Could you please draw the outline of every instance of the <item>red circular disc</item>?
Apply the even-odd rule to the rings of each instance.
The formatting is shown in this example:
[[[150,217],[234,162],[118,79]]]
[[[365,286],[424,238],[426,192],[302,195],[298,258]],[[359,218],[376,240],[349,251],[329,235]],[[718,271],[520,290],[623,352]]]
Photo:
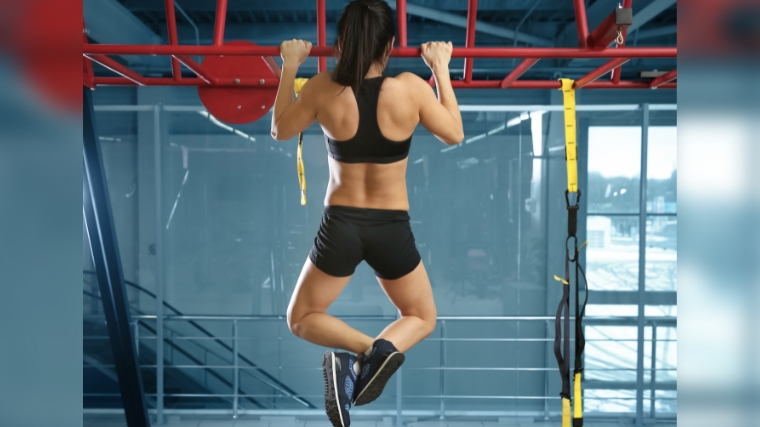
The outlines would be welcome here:
[[[270,87],[198,86],[199,96],[203,104],[212,115],[222,121],[233,124],[250,123],[260,118],[270,110],[274,103],[278,88]],[[267,65],[261,56],[207,56],[202,63],[202,68],[215,77],[226,80],[233,80],[238,79],[242,82],[257,82],[261,79],[277,78]],[[247,41],[232,41],[224,44],[228,46],[256,45]]]

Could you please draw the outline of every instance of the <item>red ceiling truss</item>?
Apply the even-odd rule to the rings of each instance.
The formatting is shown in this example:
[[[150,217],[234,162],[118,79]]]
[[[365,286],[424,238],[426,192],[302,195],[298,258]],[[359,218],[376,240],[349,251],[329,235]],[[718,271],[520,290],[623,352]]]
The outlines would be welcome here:
[[[279,46],[231,45],[224,44],[224,31],[228,0],[218,0],[212,46],[179,45],[173,0],[165,0],[169,45],[140,45],[90,44],[84,41],[83,56],[104,66],[121,77],[94,77],[94,85],[189,86],[211,86],[249,88],[258,87],[276,87],[279,82],[279,67],[272,57],[279,56]],[[477,0],[468,0],[468,9],[465,47],[454,47],[452,58],[466,58],[463,79],[451,81],[454,88],[469,88],[560,89],[559,80],[520,80],[521,76],[541,59],[558,58],[608,58],[609,61],[576,81],[576,88],[599,89],[676,89],[677,70],[672,70],[650,81],[620,81],[620,66],[634,58],[676,58],[677,47],[655,47],[633,48],[624,46],[627,25],[615,21],[616,10],[591,33],[588,28],[584,0],[573,0],[579,41],[579,48],[475,47]],[[225,78],[214,75],[190,56],[262,56],[274,77],[261,79]],[[108,55],[160,55],[172,57],[172,78],[145,77],[108,57]],[[474,58],[518,58],[523,60],[501,80],[473,80],[472,75]],[[317,18],[317,45],[312,48],[310,56],[318,57],[318,71],[326,71],[326,58],[333,55],[333,48],[326,45],[326,21],[325,0],[316,0]],[[420,48],[407,47],[406,0],[396,0],[396,8],[399,40],[391,55],[395,57],[420,57]],[[198,76],[191,78],[181,76],[180,62]],[[608,47],[616,38],[621,33],[623,43]],[[87,86],[93,87],[93,76],[85,74]],[[624,0],[622,6],[629,9],[633,0]],[[611,71],[610,80],[598,79]]]

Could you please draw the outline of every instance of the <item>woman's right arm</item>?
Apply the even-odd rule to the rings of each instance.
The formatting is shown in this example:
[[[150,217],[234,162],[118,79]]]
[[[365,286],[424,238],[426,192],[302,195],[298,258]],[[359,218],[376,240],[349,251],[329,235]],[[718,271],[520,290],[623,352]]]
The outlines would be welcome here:
[[[452,145],[461,143],[464,137],[462,120],[457,101],[451,84],[448,65],[451,57],[452,49],[452,43],[430,42],[421,45],[422,56],[425,62],[431,69],[435,78],[438,91],[438,98],[436,99],[434,92],[427,82],[421,79],[416,79],[417,87],[415,91],[419,101],[419,107],[420,123],[435,136],[446,144]]]

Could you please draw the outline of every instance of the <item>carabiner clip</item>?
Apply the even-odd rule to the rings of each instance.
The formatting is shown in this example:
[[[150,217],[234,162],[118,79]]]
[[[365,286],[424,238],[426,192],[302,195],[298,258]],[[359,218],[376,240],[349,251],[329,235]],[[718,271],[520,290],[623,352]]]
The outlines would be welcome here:
[[[624,44],[625,40],[621,28],[618,28],[616,40],[615,39],[616,43],[617,46],[621,46]]]

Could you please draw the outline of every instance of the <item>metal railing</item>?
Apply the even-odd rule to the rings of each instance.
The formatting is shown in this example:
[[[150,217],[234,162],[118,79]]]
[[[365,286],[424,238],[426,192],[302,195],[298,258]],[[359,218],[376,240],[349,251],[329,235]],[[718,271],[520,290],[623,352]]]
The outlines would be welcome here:
[[[446,366],[446,344],[450,342],[545,342],[548,349],[554,339],[551,335],[554,317],[545,316],[438,316],[439,333],[437,337],[428,337],[426,341],[439,342],[440,366],[426,367],[404,367],[396,374],[396,410],[354,411],[361,414],[395,416],[397,425],[401,425],[404,416],[437,416],[441,419],[451,416],[506,416],[515,415],[517,411],[446,411],[446,401],[471,399],[484,400],[544,400],[543,412],[522,413],[522,416],[530,415],[549,419],[556,416],[559,412],[550,410],[550,402],[559,400],[549,388],[549,374],[545,375],[545,394],[538,396],[506,395],[468,395],[446,394],[445,372],[456,371],[486,371],[549,372],[557,371],[548,357],[546,367],[482,367]],[[269,408],[261,409],[242,409],[239,403],[239,399],[276,398],[293,398],[287,393],[257,394],[239,393],[240,375],[251,370],[294,368],[286,366],[240,366],[239,341],[259,338],[240,337],[238,325],[242,322],[276,321],[284,323],[286,319],[284,315],[227,316],[223,315],[164,315],[164,323],[204,321],[226,322],[231,325],[231,336],[209,338],[208,336],[165,336],[164,341],[183,341],[199,343],[213,339],[231,340],[233,344],[229,364],[205,365],[205,357],[203,364],[172,364],[164,367],[170,369],[232,370],[233,393],[214,394],[166,393],[162,390],[157,390],[156,397],[193,398],[225,398],[232,402],[228,410],[213,409],[181,410],[164,409],[164,413],[227,414],[236,417],[241,414],[274,415],[310,415],[322,412],[315,409],[302,410]],[[545,322],[547,327],[545,338],[476,338],[448,337],[446,323],[461,322],[499,321],[507,322]],[[402,390],[404,377],[402,371],[439,371],[439,395],[403,395],[403,398],[438,400],[438,410],[403,410]],[[662,340],[657,337],[657,327],[675,327],[678,320],[674,317],[649,317],[644,319],[646,327],[651,328],[651,350],[650,381],[647,387],[649,391],[650,417],[656,418],[656,401],[674,401],[673,397],[656,396],[657,387],[656,372],[675,371],[675,368],[658,367],[657,356],[657,342],[676,342],[672,339]],[[638,317],[591,317],[584,320],[584,326],[624,326],[637,327]],[[397,318],[392,316],[340,316],[341,320],[374,321],[390,322]],[[136,330],[138,324],[157,320],[155,315],[140,314],[132,316]],[[586,397],[585,401],[596,400],[630,401],[636,397]],[[639,371],[635,368],[612,368],[587,369],[587,372],[604,371]],[[637,339],[591,339],[586,342],[636,342]],[[135,336],[138,341],[156,340],[155,334]],[[304,399],[321,398],[321,395],[298,395]],[[156,369],[158,365],[141,365],[146,369]],[[282,328],[278,328],[278,341],[282,340]],[[99,316],[84,316],[93,320],[103,319]],[[108,337],[87,337],[91,339],[108,339]],[[163,342],[156,342],[156,346],[163,346]],[[318,365],[308,369],[319,370]],[[278,362],[283,359],[280,351]],[[595,381],[601,385],[605,381]],[[611,385],[608,389],[617,389]]]

